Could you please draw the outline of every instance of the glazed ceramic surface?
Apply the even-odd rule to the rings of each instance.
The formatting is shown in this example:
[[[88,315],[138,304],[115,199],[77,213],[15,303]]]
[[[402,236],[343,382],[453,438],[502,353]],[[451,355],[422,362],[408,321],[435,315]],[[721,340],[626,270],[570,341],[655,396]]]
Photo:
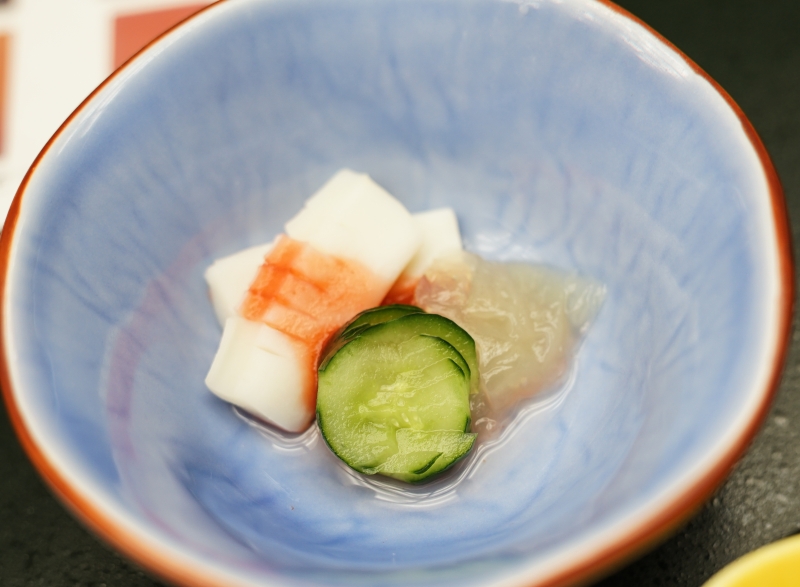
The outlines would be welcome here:
[[[3,303],[3,338],[12,406],[49,478],[88,522],[123,550],[173,580],[214,585],[449,586],[544,584],[574,579],[625,554],[640,537],[657,535],[695,507],[729,466],[765,410],[780,361],[788,316],[787,247],[781,197],[769,165],[732,107],[704,76],[649,31],[612,7],[588,0],[508,2],[485,0],[282,1],[232,0],[211,7],[146,50],[101,88],[56,136],[24,185],[4,236],[8,255]],[[337,462],[315,431],[289,438],[251,421],[206,391],[203,381],[221,335],[201,275],[214,258],[269,240],[327,178],[344,166],[368,173],[413,211],[451,205],[458,215],[466,247],[488,258],[542,262],[593,277],[607,285],[607,299],[580,350],[570,383],[525,409],[494,443],[488,443],[452,474],[431,485],[405,489],[360,478]]]

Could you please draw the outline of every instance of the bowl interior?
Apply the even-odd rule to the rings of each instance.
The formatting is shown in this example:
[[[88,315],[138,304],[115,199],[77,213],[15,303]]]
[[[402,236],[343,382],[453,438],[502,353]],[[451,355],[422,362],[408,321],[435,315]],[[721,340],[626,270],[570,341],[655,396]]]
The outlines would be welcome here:
[[[173,553],[245,583],[474,585],[512,576],[529,584],[590,555],[633,528],[640,528],[703,479],[765,398],[765,383],[776,349],[777,251],[769,188],[760,160],[734,112],[705,78],[643,28],[604,4],[582,0],[518,3],[483,0],[273,1],[239,0],[216,5],[150,48],[102,88],[59,133],[23,190],[7,275],[4,334],[16,401],[32,436],[64,476],[120,524]],[[548,396],[519,416],[502,437],[441,482],[406,491],[363,481],[339,466],[315,431],[289,439],[255,425],[207,392],[203,380],[220,335],[201,275],[212,259],[270,239],[328,177],[343,166],[367,172],[413,211],[451,205],[458,215],[467,248],[489,258],[543,261],[605,282],[609,297],[582,346],[568,390]]]

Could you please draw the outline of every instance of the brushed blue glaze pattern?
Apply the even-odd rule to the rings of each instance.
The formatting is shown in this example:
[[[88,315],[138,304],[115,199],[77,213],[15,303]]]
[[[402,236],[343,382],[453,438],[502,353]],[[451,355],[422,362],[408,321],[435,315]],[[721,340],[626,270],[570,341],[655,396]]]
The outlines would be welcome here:
[[[637,25],[590,0],[510,2],[487,0],[274,0],[233,0],[216,6],[149,50],[95,96],[49,150],[27,187],[14,248],[8,303],[15,359],[14,376],[32,428],[76,464],[72,471],[146,533],[203,564],[255,585],[485,585],[516,572],[532,572],[588,537],[619,527],[654,511],[675,481],[695,474],[752,400],[768,323],[774,249],[764,175],[737,119],[708,83]],[[594,277],[608,286],[608,297],[580,352],[571,385],[517,419],[497,444],[486,447],[447,479],[400,494],[357,479],[332,456],[315,431],[289,440],[254,424],[206,391],[203,380],[221,336],[201,277],[213,258],[271,239],[315,189],[342,166],[367,172],[414,211],[447,204],[457,211],[467,248],[490,258],[543,262]]]

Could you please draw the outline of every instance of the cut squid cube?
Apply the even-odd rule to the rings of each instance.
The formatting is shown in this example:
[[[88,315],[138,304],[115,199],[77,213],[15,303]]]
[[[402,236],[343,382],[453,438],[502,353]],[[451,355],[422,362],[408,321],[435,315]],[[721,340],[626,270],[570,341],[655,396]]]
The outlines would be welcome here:
[[[289,336],[262,323],[250,321],[240,317],[234,317],[226,320],[219,348],[205,380],[206,385],[215,395],[288,432],[299,433],[306,429],[313,419],[315,411],[314,397],[307,397],[308,375],[301,352]]]
[[[280,235],[268,249],[255,247],[222,260],[208,270],[207,277],[219,319],[226,318],[222,340],[206,381],[210,390],[220,397],[289,432],[300,432],[313,421],[316,399],[316,369],[319,356],[328,338],[356,314],[379,304],[404,268],[419,249],[420,238],[416,224],[403,205],[365,175],[342,169],[309,199],[302,210],[286,224],[287,235]]]
[[[419,248],[421,242],[417,227],[410,214],[401,203],[365,174],[360,174],[348,169],[341,169],[309,199],[302,210],[285,225],[286,232],[291,238],[308,243],[319,251],[338,257],[356,261],[385,281],[387,291]]]
[[[421,243],[416,253],[406,266],[401,274],[393,285],[384,302],[388,304],[408,304],[413,303],[415,287],[435,259],[462,251],[462,243],[457,218],[452,208],[442,208],[411,215],[421,238]]]
[[[238,310],[242,303],[249,287],[258,273],[260,267],[264,262],[265,257],[274,246],[274,241],[269,243],[251,247],[217,260],[205,271],[204,277],[209,289],[209,294],[220,326],[224,327],[226,320],[238,315]]]
[[[462,243],[457,219],[454,211],[450,208],[440,208],[425,212],[413,214],[412,217],[421,236],[421,244],[417,252],[402,272],[398,280],[419,280],[434,260],[442,256],[462,250]]]
[[[283,235],[278,238],[274,247],[261,266],[245,297],[239,312],[246,319],[262,322],[285,333],[314,351],[320,350],[329,336],[355,315],[380,303],[387,288],[385,282],[359,263],[323,253],[308,244]]]

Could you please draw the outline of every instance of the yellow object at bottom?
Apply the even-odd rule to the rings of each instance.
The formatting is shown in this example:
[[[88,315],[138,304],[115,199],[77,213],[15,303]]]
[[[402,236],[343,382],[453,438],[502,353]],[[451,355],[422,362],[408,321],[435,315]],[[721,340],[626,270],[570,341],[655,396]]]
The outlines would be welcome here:
[[[703,587],[800,587],[800,535],[790,538],[779,541],[750,553],[733,562],[709,580]]]

